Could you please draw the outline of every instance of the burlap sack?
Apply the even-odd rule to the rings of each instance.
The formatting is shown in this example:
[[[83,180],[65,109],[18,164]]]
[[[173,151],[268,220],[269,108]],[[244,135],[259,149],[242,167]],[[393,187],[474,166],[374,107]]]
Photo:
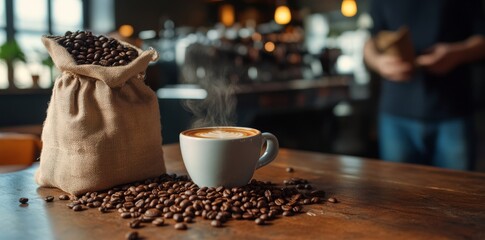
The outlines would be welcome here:
[[[42,40],[57,67],[61,70],[62,74],[56,79],[43,128],[42,137],[43,147],[40,158],[40,166],[36,173],[35,180],[41,186],[59,188],[64,191],[76,195],[90,191],[96,191],[122,184],[158,176],[166,171],[163,159],[160,114],[156,95],[144,82],[144,74],[150,61],[155,60],[159,56],[155,50],[142,51],[136,47],[140,55],[126,66],[107,67],[96,65],[77,65],[68,52],[53,39],[43,37]]]

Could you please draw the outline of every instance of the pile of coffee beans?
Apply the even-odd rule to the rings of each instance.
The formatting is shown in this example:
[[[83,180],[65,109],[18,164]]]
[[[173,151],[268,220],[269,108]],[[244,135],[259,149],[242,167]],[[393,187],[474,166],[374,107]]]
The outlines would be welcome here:
[[[113,188],[103,192],[88,192],[81,196],[73,197],[71,202],[66,205],[74,211],[86,210],[90,208],[97,209],[101,213],[118,212],[120,217],[131,220],[127,225],[134,230],[140,228],[147,224],[158,226],[168,225],[168,221],[174,222],[174,228],[178,230],[187,230],[187,224],[193,223],[194,219],[198,217],[211,221],[211,226],[218,228],[224,226],[225,221],[234,220],[251,220],[257,225],[263,225],[279,216],[291,216],[301,213],[304,205],[322,203],[325,199],[325,192],[321,190],[314,190],[307,180],[299,178],[292,178],[284,181],[283,185],[279,186],[270,182],[264,182],[253,179],[247,186],[228,188],[222,187],[212,188],[204,187],[200,188],[186,176],[164,174],[158,177],[144,181]],[[132,237],[139,233],[127,234]]]
[[[122,45],[118,40],[101,35],[97,36],[89,31],[77,31],[75,32],[67,31],[64,36],[49,36],[66,49],[71,55],[78,65],[87,64],[106,66],[121,66],[126,65],[133,60],[138,57],[138,51],[131,47]]]

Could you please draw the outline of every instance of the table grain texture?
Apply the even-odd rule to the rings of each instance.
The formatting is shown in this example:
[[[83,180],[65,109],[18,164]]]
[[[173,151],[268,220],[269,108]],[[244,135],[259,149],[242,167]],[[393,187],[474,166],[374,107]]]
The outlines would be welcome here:
[[[286,179],[297,177],[308,179],[314,188],[326,191],[327,197],[336,197],[340,202],[304,205],[304,213],[291,217],[279,217],[267,225],[259,226],[252,221],[234,220],[227,222],[223,228],[212,228],[209,221],[198,217],[185,231],[175,230],[171,220],[167,226],[157,227],[150,225],[137,230],[144,239],[485,239],[485,174],[481,173],[448,170],[425,166],[393,163],[355,157],[325,154],[285,149],[281,149],[277,159],[271,164],[256,171],[254,176],[256,180],[269,181],[280,184]],[[132,230],[126,225],[130,220],[120,218],[118,212],[102,214],[94,208],[76,213],[65,206],[70,201],[60,201],[57,197],[64,192],[53,188],[39,188],[32,178],[39,163],[19,171],[0,174],[0,239],[125,239],[125,234]],[[186,174],[178,144],[164,145],[165,164],[169,173]],[[47,203],[42,199],[48,195],[56,196],[55,202]],[[30,199],[27,205],[22,205],[17,201],[21,197],[26,197]],[[295,170],[290,173],[286,171],[287,166]]]

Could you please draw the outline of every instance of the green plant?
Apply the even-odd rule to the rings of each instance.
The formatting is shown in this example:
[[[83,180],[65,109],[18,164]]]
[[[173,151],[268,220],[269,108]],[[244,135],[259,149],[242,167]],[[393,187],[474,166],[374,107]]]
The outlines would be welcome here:
[[[52,59],[48,54],[46,57],[42,59],[42,64],[50,68],[52,68],[54,65],[54,63]]]
[[[0,45],[0,59],[2,59],[8,62],[11,62],[15,60],[19,60],[24,62],[26,61],[25,56],[22,50],[18,44],[17,41],[13,40],[9,40]]]
[[[15,39],[13,39],[5,42],[1,45],[0,46],[0,59],[4,60],[7,66],[8,80],[10,90],[11,89],[15,89],[16,87],[14,83],[13,64],[13,62],[17,60],[18,61],[26,62],[26,59],[24,54],[22,50]]]

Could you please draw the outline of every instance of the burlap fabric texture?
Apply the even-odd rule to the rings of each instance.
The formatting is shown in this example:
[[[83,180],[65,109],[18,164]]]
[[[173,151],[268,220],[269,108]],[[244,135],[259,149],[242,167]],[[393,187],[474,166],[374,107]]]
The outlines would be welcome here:
[[[71,194],[78,195],[86,192],[103,190],[114,186],[157,176],[165,172],[162,148],[160,114],[157,96],[144,82],[144,75],[149,62],[158,59],[158,53],[152,49],[144,51],[134,47],[140,55],[126,66],[107,67],[96,65],[77,65],[67,50],[51,38],[43,37],[42,40],[56,66],[61,72],[54,85],[41,138],[43,143],[40,159],[40,166],[35,175],[36,182],[42,187],[56,187]],[[121,41],[122,44],[132,46]]]

